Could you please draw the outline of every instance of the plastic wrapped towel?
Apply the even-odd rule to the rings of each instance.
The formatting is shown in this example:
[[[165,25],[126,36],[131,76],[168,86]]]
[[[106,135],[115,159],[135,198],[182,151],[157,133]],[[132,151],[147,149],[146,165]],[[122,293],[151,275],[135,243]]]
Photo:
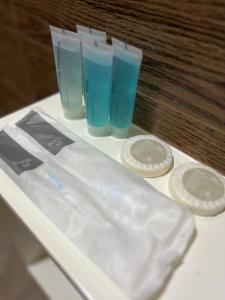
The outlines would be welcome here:
[[[57,162],[46,158],[41,149],[18,133],[19,129],[12,126],[7,126],[0,133],[0,166],[29,197],[52,222],[83,252],[107,274],[125,293],[129,299],[140,300],[147,300],[160,288],[175,264],[180,258],[179,253],[164,243],[138,225],[131,219],[122,214],[110,220],[99,207],[99,202],[109,203],[87,185],[61,167]],[[66,143],[72,142],[68,138]],[[124,220],[118,223],[119,218]],[[25,144],[26,150],[21,146]],[[112,210],[112,214],[117,212]]]
[[[31,140],[50,157],[56,161],[67,170],[103,196],[107,202],[109,215],[115,210],[127,216],[134,222],[145,228],[152,234],[160,240],[164,242],[181,254],[183,253],[192,234],[193,230],[193,220],[189,213],[164,195],[158,192],[142,178],[138,177],[109,157],[82,139],[55,120],[40,110],[36,109],[31,111],[22,119],[17,124],[23,131],[21,135],[25,135]],[[62,142],[62,147],[57,147],[57,141],[65,141],[65,136],[74,142],[66,146]]]
[[[25,136],[34,143],[50,157],[56,161],[67,170],[92,188],[104,197],[107,202],[109,215],[113,211],[117,211],[127,216],[134,222],[145,228],[162,242],[164,242],[182,255],[192,234],[193,230],[193,220],[190,214],[178,204],[172,201],[167,197],[156,190],[142,178],[138,177],[109,157],[82,139],[55,120],[40,110],[32,110],[21,120],[16,125],[22,129],[21,136]],[[66,146],[63,142],[67,137],[74,142]],[[59,142],[62,146],[57,146]]]

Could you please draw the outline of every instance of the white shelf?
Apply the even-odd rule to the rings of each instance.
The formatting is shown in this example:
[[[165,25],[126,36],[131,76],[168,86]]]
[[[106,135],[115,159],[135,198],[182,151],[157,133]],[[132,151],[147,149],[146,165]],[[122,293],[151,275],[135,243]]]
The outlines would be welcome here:
[[[68,300],[83,300],[83,299],[63,273],[61,271],[50,258],[46,258],[39,261],[28,266],[28,270],[32,276],[46,294],[49,300],[61,300],[63,299]]]
[[[53,259],[70,279],[72,284],[79,287],[88,296],[92,299],[99,300],[125,300],[126,298],[120,290],[86,257],[49,221],[29,199],[4,172],[0,169],[0,193],[6,202],[37,238]],[[191,246],[184,260],[183,264],[179,266],[158,298],[158,300],[225,300],[225,261],[224,257],[225,249],[225,236],[224,232],[225,224],[225,214],[223,213],[215,217],[207,218],[196,217],[197,236],[194,242]],[[120,152],[123,141],[112,137],[96,138],[90,136],[86,130],[86,120],[67,121],[63,118],[58,95],[54,95],[34,105],[42,107],[46,112],[56,118],[65,125],[71,129],[78,135],[104,152],[116,160],[120,161]],[[159,178],[146,180],[162,192],[169,196],[168,185],[168,181],[170,174]],[[176,166],[186,162],[194,161],[193,159],[172,147]],[[15,113],[0,119],[0,126],[1,128],[10,121],[13,121],[14,116],[20,114],[21,110]],[[132,134],[141,134],[144,132],[140,129],[134,126]]]

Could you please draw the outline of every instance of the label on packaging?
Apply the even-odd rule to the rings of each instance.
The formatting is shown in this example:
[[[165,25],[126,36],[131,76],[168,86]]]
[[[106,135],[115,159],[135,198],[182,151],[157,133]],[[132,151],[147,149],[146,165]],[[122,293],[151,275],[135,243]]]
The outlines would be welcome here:
[[[1,159],[18,175],[19,175],[25,171],[32,170],[40,166],[43,162],[28,152],[15,141],[4,131],[0,131],[0,159]]]
[[[58,153],[66,146],[74,143],[74,141],[69,138],[50,124],[36,112],[32,111],[26,115],[23,119],[19,121],[16,125],[22,129],[26,132],[32,137],[41,145],[51,153],[55,155]]]

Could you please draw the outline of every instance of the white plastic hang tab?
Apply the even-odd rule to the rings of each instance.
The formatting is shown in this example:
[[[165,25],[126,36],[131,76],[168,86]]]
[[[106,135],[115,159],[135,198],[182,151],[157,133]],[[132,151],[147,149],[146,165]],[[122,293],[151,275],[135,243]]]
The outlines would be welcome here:
[[[106,42],[107,38],[107,36],[106,32],[105,32],[88,27],[77,24],[76,27],[78,34],[79,34],[83,37],[92,37],[96,40],[104,42]]]
[[[125,142],[122,148],[121,157],[123,164],[136,173],[144,177],[157,177],[162,175],[166,173],[171,167],[173,162],[173,158],[171,150],[169,146],[165,143],[156,137],[152,135],[139,135],[141,136],[136,136],[129,139]]]
[[[204,216],[208,216],[217,214],[221,212],[225,209],[225,181],[223,177],[216,171],[209,167],[198,163],[187,163],[176,168],[173,172],[171,176],[169,186],[171,194],[175,200],[185,205],[195,214]]]

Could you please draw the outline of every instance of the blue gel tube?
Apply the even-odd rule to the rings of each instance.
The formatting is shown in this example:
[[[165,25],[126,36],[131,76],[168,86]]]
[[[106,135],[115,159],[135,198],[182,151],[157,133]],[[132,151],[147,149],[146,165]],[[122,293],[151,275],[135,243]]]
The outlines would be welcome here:
[[[82,117],[82,90],[81,49],[81,43],[79,37],[76,33],[51,26],[50,27],[51,32],[54,54],[57,77],[58,85],[60,93],[61,102],[63,109],[65,117],[69,119],[76,119]]]
[[[87,107],[87,115],[88,129],[90,134],[96,136],[104,136],[109,134],[110,112],[110,93],[111,83],[112,61],[112,47],[108,45],[101,43],[94,42],[88,43],[87,41],[82,44],[84,82],[85,100]]]
[[[88,43],[93,45],[98,42],[106,43],[107,37],[105,32],[100,31],[92,29],[91,28],[79,25],[76,25],[77,31],[77,33],[81,41],[82,46],[83,44],[84,43]],[[82,59],[82,70],[83,92],[85,103],[86,104],[85,90],[84,87],[83,68],[84,70],[83,61]],[[84,47],[80,48],[82,49]]]
[[[142,51],[139,49],[130,45],[128,45],[116,39],[112,38],[113,50],[113,56],[112,79],[111,93],[110,108],[110,116],[112,128],[112,133],[114,137],[121,138],[126,138],[129,133],[129,129],[131,125],[132,121],[135,103],[136,93],[140,69],[142,58]]]

